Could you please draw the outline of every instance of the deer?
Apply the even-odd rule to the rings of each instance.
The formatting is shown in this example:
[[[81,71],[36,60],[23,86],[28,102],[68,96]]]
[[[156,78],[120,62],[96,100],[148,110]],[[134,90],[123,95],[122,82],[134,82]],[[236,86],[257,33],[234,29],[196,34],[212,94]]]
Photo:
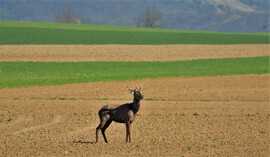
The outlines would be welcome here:
[[[126,143],[130,143],[131,142],[130,131],[131,124],[135,119],[140,108],[140,101],[144,98],[141,84],[139,90],[137,90],[137,88],[133,90],[128,86],[127,87],[130,93],[134,96],[133,101],[133,102],[120,105],[106,105],[101,108],[98,112],[98,113],[100,120],[100,124],[97,126],[96,131],[96,143],[98,143],[98,133],[101,131],[105,142],[108,143],[108,141],[105,134],[105,131],[110,125],[113,121],[117,123],[125,123],[126,129]]]

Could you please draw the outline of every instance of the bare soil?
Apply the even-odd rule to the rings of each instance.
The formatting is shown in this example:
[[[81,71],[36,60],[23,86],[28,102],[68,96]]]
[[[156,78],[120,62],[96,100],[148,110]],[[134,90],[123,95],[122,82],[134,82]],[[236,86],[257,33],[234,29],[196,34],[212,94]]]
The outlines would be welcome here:
[[[239,76],[151,79],[145,79],[133,81],[92,83],[41,87],[32,87],[8,89],[0,89],[0,156],[269,156],[270,152],[269,147],[269,124],[270,114],[269,110],[270,90],[269,75],[247,75]],[[269,45],[169,45],[149,46],[107,45],[21,45],[5,46],[1,45],[0,50],[0,61],[130,61],[166,61],[213,58],[269,56]],[[132,101],[132,97],[126,89],[127,84],[133,88],[143,84],[145,98],[142,102],[141,109],[137,118],[132,125],[130,145],[125,143],[125,125],[114,123],[106,130],[109,144],[105,144],[100,134],[100,142],[95,145],[95,129],[99,123],[97,112],[105,104],[120,104]]]
[[[67,62],[90,61],[165,61],[188,60],[196,59],[217,58],[251,57],[260,56],[269,56],[270,46],[269,44],[250,45],[244,44],[242,45],[153,45],[85,45],[0,45],[0,61],[44,61],[48,62],[55,61]]]
[[[0,89],[0,156],[266,156],[270,155],[269,144],[269,121],[270,117],[269,106],[269,75],[248,75],[242,76],[207,77],[193,78],[146,79],[134,81],[97,83],[90,83],[71,85],[6,89]],[[97,112],[104,104],[119,104],[132,101],[132,97],[128,92],[125,86],[129,85],[133,88],[143,83],[145,98],[142,102],[138,117],[131,126],[131,144],[125,144],[125,128],[124,124],[113,123],[106,131],[109,144],[105,144],[101,136],[99,144],[94,144],[96,127],[99,123]]]

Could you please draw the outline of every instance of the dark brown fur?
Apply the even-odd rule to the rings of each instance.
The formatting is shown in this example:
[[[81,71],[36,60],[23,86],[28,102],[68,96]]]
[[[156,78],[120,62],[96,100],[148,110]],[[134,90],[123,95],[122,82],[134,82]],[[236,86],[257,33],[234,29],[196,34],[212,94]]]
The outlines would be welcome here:
[[[100,119],[100,123],[96,129],[96,144],[98,141],[98,132],[101,130],[103,136],[106,143],[108,143],[105,133],[105,130],[108,128],[112,121],[114,121],[118,123],[125,123],[126,127],[126,142],[131,142],[130,133],[130,127],[131,123],[135,120],[137,112],[139,111],[140,107],[140,100],[144,99],[143,98],[141,88],[138,90],[131,90],[128,86],[129,91],[134,95],[134,98],[132,103],[128,103],[121,105],[107,105],[101,108],[98,113]]]

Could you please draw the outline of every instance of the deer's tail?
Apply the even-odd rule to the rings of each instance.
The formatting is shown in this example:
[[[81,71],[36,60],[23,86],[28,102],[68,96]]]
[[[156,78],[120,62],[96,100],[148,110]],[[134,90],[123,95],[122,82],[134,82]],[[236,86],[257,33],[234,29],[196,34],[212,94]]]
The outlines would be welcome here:
[[[104,108],[100,109],[98,113],[99,117],[103,116],[103,115],[111,113],[110,112],[110,110],[108,109],[102,109]]]

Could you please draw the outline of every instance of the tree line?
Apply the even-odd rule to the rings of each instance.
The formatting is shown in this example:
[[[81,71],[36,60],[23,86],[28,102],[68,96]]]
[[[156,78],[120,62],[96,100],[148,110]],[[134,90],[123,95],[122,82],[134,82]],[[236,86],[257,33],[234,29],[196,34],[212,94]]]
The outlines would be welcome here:
[[[161,11],[154,6],[147,6],[144,11],[142,15],[138,18],[137,25],[137,27],[142,27],[153,28],[162,27],[163,23],[163,15]],[[74,9],[71,5],[66,5],[68,4],[64,5],[58,10],[54,13],[54,17],[57,23],[81,23],[80,19],[76,14],[76,13]]]

